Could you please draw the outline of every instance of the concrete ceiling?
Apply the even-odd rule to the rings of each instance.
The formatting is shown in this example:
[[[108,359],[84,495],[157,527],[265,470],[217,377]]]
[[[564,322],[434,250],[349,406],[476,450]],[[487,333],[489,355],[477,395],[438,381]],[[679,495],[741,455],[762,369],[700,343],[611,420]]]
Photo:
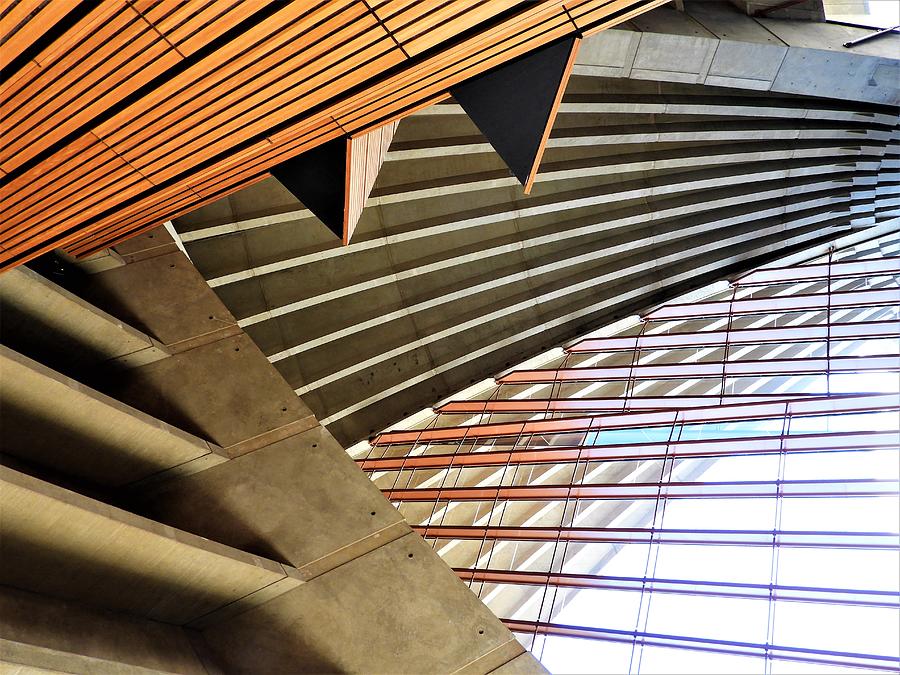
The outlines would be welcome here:
[[[896,215],[896,192],[897,110],[870,101],[897,94],[850,81],[842,86],[860,93],[830,100],[805,96],[836,74],[826,69],[784,79],[794,50],[767,38],[739,43],[686,35],[682,28],[677,36],[614,30],[585,42],[531,196],[527,196],[458,105],[446,101],[402,121],[351,245],[345,247],[273,178],[175,221],[190,256],[241,325],[339,441],[350,444],[439,399],[546,348],[713,279],[742,271],[853,226],[863,227]],[[672,67],[653,70],[663,39],[681,39],[679,59],[663,54]],[[632,44],[640,36],[626,68],[610,63],[611,46]],[[744,58],[722,65],[718,60],[734,44],[746,46]],[[782,56],[771,75],[763,75],[774,49]],[[746,36],[761,24],[741,14],[742,25]],[[693,60],[703,72],[687,77]]]

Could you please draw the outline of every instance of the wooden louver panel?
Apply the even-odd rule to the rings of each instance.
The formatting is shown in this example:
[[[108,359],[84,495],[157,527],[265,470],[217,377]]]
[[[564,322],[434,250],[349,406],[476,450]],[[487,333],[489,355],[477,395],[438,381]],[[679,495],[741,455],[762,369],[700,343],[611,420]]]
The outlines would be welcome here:
[[[4,13],[2,53],[13,66],[0,84],[3,135],[0,156],[0,209],[5,214],[0,235],[0,269],[16,265],[53,248],[62,247],[77,255],[89,254],[266,177],[272,167],[335,138],[360,136],[445,96],[450,88],[496,66],[579,31],[587,35],[662,4],[666,0],[546,0],[529,4],[504,0],[488,3],[336,0],[325,2],[262,3],[216,0],[176,3],[105,0],[89,5],[65,2],[36,3],[23,0]],[[34,11],[16,22],[13,14],[29,7]]]
[[[346,175],[345,197],[346,202],[342,232],[342,243],[348,245],[361,215],[366,201],[370,194],[399,123],[395,121],[361,135],[351,138],[348,144],[348,165]]]
[[[373,130],[350,138],[339,138],[327,142],[279,165],[271,170],[272,174],[326,225],[344,244],[348,244],[361,215],[399,122],[392,122]]]

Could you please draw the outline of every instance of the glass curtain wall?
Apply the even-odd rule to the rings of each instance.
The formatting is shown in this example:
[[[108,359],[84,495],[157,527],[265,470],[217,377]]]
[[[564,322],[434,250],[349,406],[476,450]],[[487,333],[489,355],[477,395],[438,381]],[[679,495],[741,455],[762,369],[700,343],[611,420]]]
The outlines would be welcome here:
[[[483,389],[445,402],[404,429],[387,432],[350,452],[409,522],[552,673],[783,673],[900,672],[900,235],[892,234],[800,264],[761,268],[696,299],[669,303],[503,373]]]

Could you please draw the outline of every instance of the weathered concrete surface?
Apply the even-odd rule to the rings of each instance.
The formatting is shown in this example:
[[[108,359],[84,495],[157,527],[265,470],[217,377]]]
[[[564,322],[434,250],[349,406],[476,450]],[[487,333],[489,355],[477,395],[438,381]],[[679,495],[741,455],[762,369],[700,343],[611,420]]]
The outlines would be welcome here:
[[[13,488],[4,490],[4,546],[17,563],[4,569],[6,584],[119,610],[233,636],[224,654],[197,635],[191,644],[205,660],[212,650],[226,673],[258,657],[247,645],[283,633],[272,613],[280,597],[307,578],[321,590],[303,598],[300,609],[312,613],[284,634],[288,653],[276,654],[282,673],[344,668],[329,656],[345,654],[350,633],[380,642],[373,661],[365,649],[354,656],[355,669],[369,671],[389,663],[392,673],[409,667],[406,627],[415,625],[414,637],[428,645],[441,644],[432,662],[438,670],[484,673],[523,653],[518,643],[410,527],[315,418],[260,350],[231,319],[224,330],[210,331],[200,311],[222,316],[220,302],[180,251],[173,251],[165,232],[158,229],[159,239],[147,237],[120,251],[123,265],[95,272],[72,285],[118,318],[143,327],[167,343],[175,354],[159,361],[125,371],[95,367],[89,378],[104,394],[33,364],[38,373],[33,396],[11,416],[19,421],[48,408],[47,381],[62,387],[69,397],[86,397],[89,403],[69,406],[84,415],[44,416],[47,433],[71,434],[72,428],[101,443],[111,434],[118,442],[106,465],[111,472],[134,446],[144,453],[156,436],[136,433],[118,417],[128,411],[151,431],[192,439],[182,428],[210,440],[193,439],[203,448],[220,442],[231,459],[188,475],[154,474],[115,492],[122,481],[92,479],[99,501],[60,489],[49,481],[73,481],[98,462],[82,462],[92,449],[81,449],[67,463],[52,453],[27,467],[45,480],[4,469]],[[25,631],[9,648],[34,667],[53,667],[66,652]],[[118,666],[115,658],[79,653],[72,657],[73,667],[100,672]],[[386,556],[401,556],[392,544],[404,541],[403,564],[386,571]],[[341,630],[322,630],[321,617],[341,614]],[[108,506],[102,500],[111,499],[152,520]],[[256,662],[251,670],[271,672],[265,662]],[[407,579],[412,564],[422,579]],[[123,665],[123,672],[139,672],[141,666]],[[408,547],[415,550],[415,563],[405,556]],[[312,639],[305,654],[294,649]],[[397,631],[385,630],[386,623],[405,627]],[[247,611],[263,621],[243,620]],[[459,622],[478,621],[470,631]]]
[[[227,607],[228,614],[249,608],[301,584],[296,570],[123,511],[5,467],[0,467],[0,505],[4,514],[0,527],[3,555],[0,579],[6,585],[178,625],[198,620],[209,621],[213,614]]]
[[[221,446],[226,454],[233,457],[246,453],[318,425],[314,416],[282,378],[267,362],[257,347],[245,334],[241,333],[199,346],[161,361],[117,375],[103,382],[105,392],[158,418],[203,437]]]
[[[212,627],[202,632],[213,654],[228,671],[242,673],[277,672],[433,673],[490,672],[524,652],[516,640],[417,535],[410,534],[343,565],[262,607],[246,612],[229,623]]]
[[[767,21],[761,27],[748,17],[738,20],[737,40],[720,28],[725,37],[632,31],[617,29],[606,31],[585,42],[580,50],[574,72],[578,74],[743,88],[762,91],[891,105],[900,105],[900,60],[900,36],[885,37],[887,45],[879,45],[879,53],[884,48],[884,55],[845,50],[836,41],[831,49],[820,48],[838,37],[820,41],[805,40],[797,46],[777,40],[762,40],[758,30],[768,31],[771,26],[783,28],[788,22]],[[794,32],[826,30],[827,24],[809,24],[801,22]],[[743,19],[752,24],[741,26]],[[821,46],[812,49],[810,43]]]
[[[168,354],[164,348],[146,335],[88,303],[27,267],[22,266],[0,276],[0,337],[5,345],[54,367],[65,367],[70,372],[82,372],[86,369],[102,364],[133,367],[165,358]]]
[[[89,675],[111,673],[127,675],[151,672],[178,673],[185,675],[211,675],[198,658],[188,636],[189,632],[176,626],[86,607],[82,604],[52,598],[3,586],[0,591],[0,669],[5,673],[21,668],[28,674],[37,669]]]
[[[823,0],[806,0],[798,4],[792,4],[786,7],[784,0],[727,0],[733,7],[750,16],[761,10],[769,10],[779,17],[793,19],[801,19],[807,21],[825,21],[825,12]],[[703,4],[702,1],[692,1],[688,4],[692,6]],[[716,2],[711,4],[721,5],[725,3]]]
[[[248,338],[183,253],[178,250],[165,228],[159,228],[137,240],[128,242],[123,257],[129,264],[91,275],[81,290],[85,296],[117,317],[143,327],[174,352],[172,357],[122,372],[100,370],[91,374],[90,382],[100,390],[155,417],[200,436],[224,448],[227,455],[238,456],[317,425],[315,417]]]
[[[163,521],[234,547],[288,563],[297,568],[304,579],[312,578],[410,532],[408,525],[324,429],[317,427],[203,472],[155,486],[141,497],[139,510]]]
[[[118,487],[165,472],[184,473],[203,469],[226,460],[220,449],[201,439],[87,387],[5,347],[0,345],[0,404],[3,414],[3,423],[0,427],[0,445],[3,451],[25,461],[99,486]]]
[[[142,257],[138,261],[92,275],[83,293],[88,300],[106,311],[151,335],[173,352],[184,351],[200,344],[240,333],[234,317],[214,295],[210,295],[207,286],[184,255],[177,249],[159,256]],[[177,291],[177,302],[161,302],[160,293],[167,289],[171,292]],[[163,228],[156,228],[157,236],[169,236]]]

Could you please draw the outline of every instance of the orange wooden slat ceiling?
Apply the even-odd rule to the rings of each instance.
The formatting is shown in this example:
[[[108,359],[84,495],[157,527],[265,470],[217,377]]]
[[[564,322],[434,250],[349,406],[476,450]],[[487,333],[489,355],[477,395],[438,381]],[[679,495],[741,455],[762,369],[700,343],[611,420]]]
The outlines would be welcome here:
[[[661,4],[667,0],[545,0],[541,2],[449,0],[331,0],[320,2],[256,3],[239,0],[105,0],[95,3],[23,0],[0,5],[0,63],[5,66],[0,92],[0,269],[6,269],[59,246],[77,255],[89,254],[267,177],[270,167],[340,135],[357,136],[447,96],[449,87],[566,35],[594,33]]]

